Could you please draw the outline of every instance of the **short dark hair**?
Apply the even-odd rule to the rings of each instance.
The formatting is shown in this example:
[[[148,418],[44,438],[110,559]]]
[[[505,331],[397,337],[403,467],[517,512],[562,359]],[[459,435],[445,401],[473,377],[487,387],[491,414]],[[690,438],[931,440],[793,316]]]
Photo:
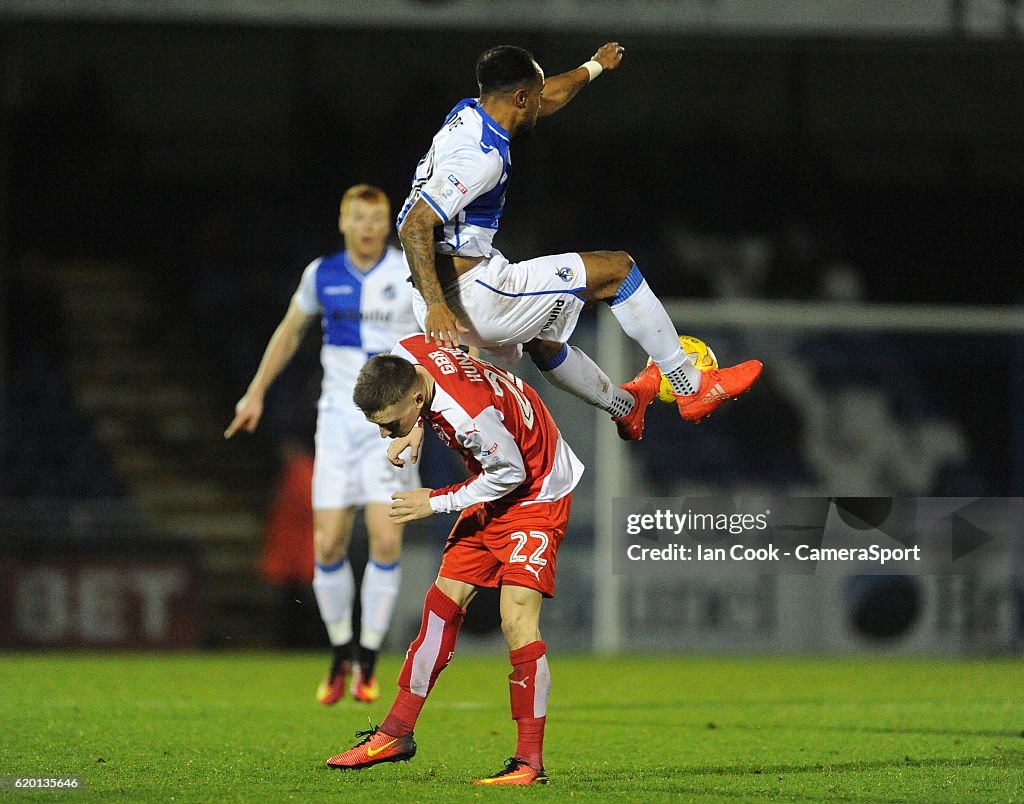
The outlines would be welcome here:
[[[481,95],[501,93],[531,84],[537,80],[537,68],[535,60],[530,52],[522,48],[509,45],[500,45],[492,48],[481,54],[476,63],[476,76]]]
[[[359,375],[353,391],[354,402],[365,415],[373,415],[400,402],[413,387],[417,379],[417,375],[414,365],[404,358],[389,354],[381,354],[373,357],[364,365]]]

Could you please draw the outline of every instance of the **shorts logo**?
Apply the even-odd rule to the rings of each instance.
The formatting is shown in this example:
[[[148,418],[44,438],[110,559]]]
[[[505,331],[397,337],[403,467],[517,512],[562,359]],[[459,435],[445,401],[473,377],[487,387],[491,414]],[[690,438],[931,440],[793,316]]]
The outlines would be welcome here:
[[[555,301],[551,311],[544,325],[541,329],[542,333],[546,331],[557,321],[563,310],[566,303],[564,299],[560,298]]]
[[[574,271],[571,267],[565,266],[567,267],[562,267],[556,270],[556,275],[563,281],[568,283],[574,279]]]
[[[468,189],[457,177],[452,174],[449,174],[448,179],[455,187],[460,193],[464,195],[468,193]]]

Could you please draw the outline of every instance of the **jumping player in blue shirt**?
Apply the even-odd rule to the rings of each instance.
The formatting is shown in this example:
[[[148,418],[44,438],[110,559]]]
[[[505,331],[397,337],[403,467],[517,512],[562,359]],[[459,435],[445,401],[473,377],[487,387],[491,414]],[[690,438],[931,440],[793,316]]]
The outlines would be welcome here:
[[[415,285],[414,311],[427,339],[451,348],[461,342],[481,349],[483,358],[510,365],[526,351],[550,383],[611,414],[623,440],[641,439],[646,409],[658,391],[662,373],[670,381],[681,418],[696,423],[724,402],[746,391],[760,375],[761,363],[755,360],[712,371],[700,371],[682,349],[674,324],[629,254],[622,251],[567,253],[511,263],[492,245],[503,211],[511,169],[510,140],[532,131],[538,120],[563,108],[579,91],[603,72],[619,68],[625,49],[615,41],[602,45],[591,59],[576,69],[548,78],[528,50],[512,46],[498,46],[481,54],[475,67],[480,97],[461,100],[449,113],[414,173],[411,191],[398,217],[399,233]],[[624,386],[616,386],[586,354],[567,343],[585,303],[605,301],[625,331],[654,361]],[[404,446],[395,442],[391,455]]]

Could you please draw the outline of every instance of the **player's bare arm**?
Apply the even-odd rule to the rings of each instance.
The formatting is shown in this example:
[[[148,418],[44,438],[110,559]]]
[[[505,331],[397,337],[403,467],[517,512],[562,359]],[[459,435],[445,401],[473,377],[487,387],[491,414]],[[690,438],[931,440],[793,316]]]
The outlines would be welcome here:
[[[231,438],[238,430],[243,429],[250,433],[255,431],[262,416],[266,391],[292,358],[298,348],[307,329],[316,316],[306,315],[293,299],[290,303],[287,312],[273,334],[266,348],[260,364],[245,394],[236,404],[234,417],[224,433],[224,438]]]
[[[425,340],[432,340],[440,346],[457,347],[459,342],[459,333],[467,331],[445,302],[443,290],[437,274],[434,246],[434,227],[443,222],[434,210],[420,198],[411,208],[402,224],[399,234],[411,272],[414,286],[418,289],[427,305],[425,324]]]
[[[539,116],[545,117],[559,110],[574,98],[576,94],[592,80],[590,70],[582,65],[575,69],[546,79],[542,95]],[[602,72],[618,68],[626,49],[617,42],[608,42],[601,46],[590,59],[600,65]]]
[[[431,488],[419,488],[403,492],[395,492],[392,496],[392,501],[389,513],[392,521],[399,524],[430,517],[434,514],[430,501]]]

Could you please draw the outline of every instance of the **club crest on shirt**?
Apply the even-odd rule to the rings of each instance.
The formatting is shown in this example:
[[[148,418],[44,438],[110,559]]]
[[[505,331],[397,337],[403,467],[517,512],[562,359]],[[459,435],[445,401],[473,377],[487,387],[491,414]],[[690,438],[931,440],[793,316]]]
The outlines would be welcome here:
[[[468,193],[468,189],[457,177],[452,174],[448,174],[448,179],[455,187],[461,194],[465,195]]]
[[[563,281],[568,283],[572,281],[575,275],[574,270],[568,266],[561,267],[556,270],[556,275]]]
[[[397,291],[394,285],[389,284],[382,289],[381,294],[384,299],[391,300],[395,298],[397,294]]]

